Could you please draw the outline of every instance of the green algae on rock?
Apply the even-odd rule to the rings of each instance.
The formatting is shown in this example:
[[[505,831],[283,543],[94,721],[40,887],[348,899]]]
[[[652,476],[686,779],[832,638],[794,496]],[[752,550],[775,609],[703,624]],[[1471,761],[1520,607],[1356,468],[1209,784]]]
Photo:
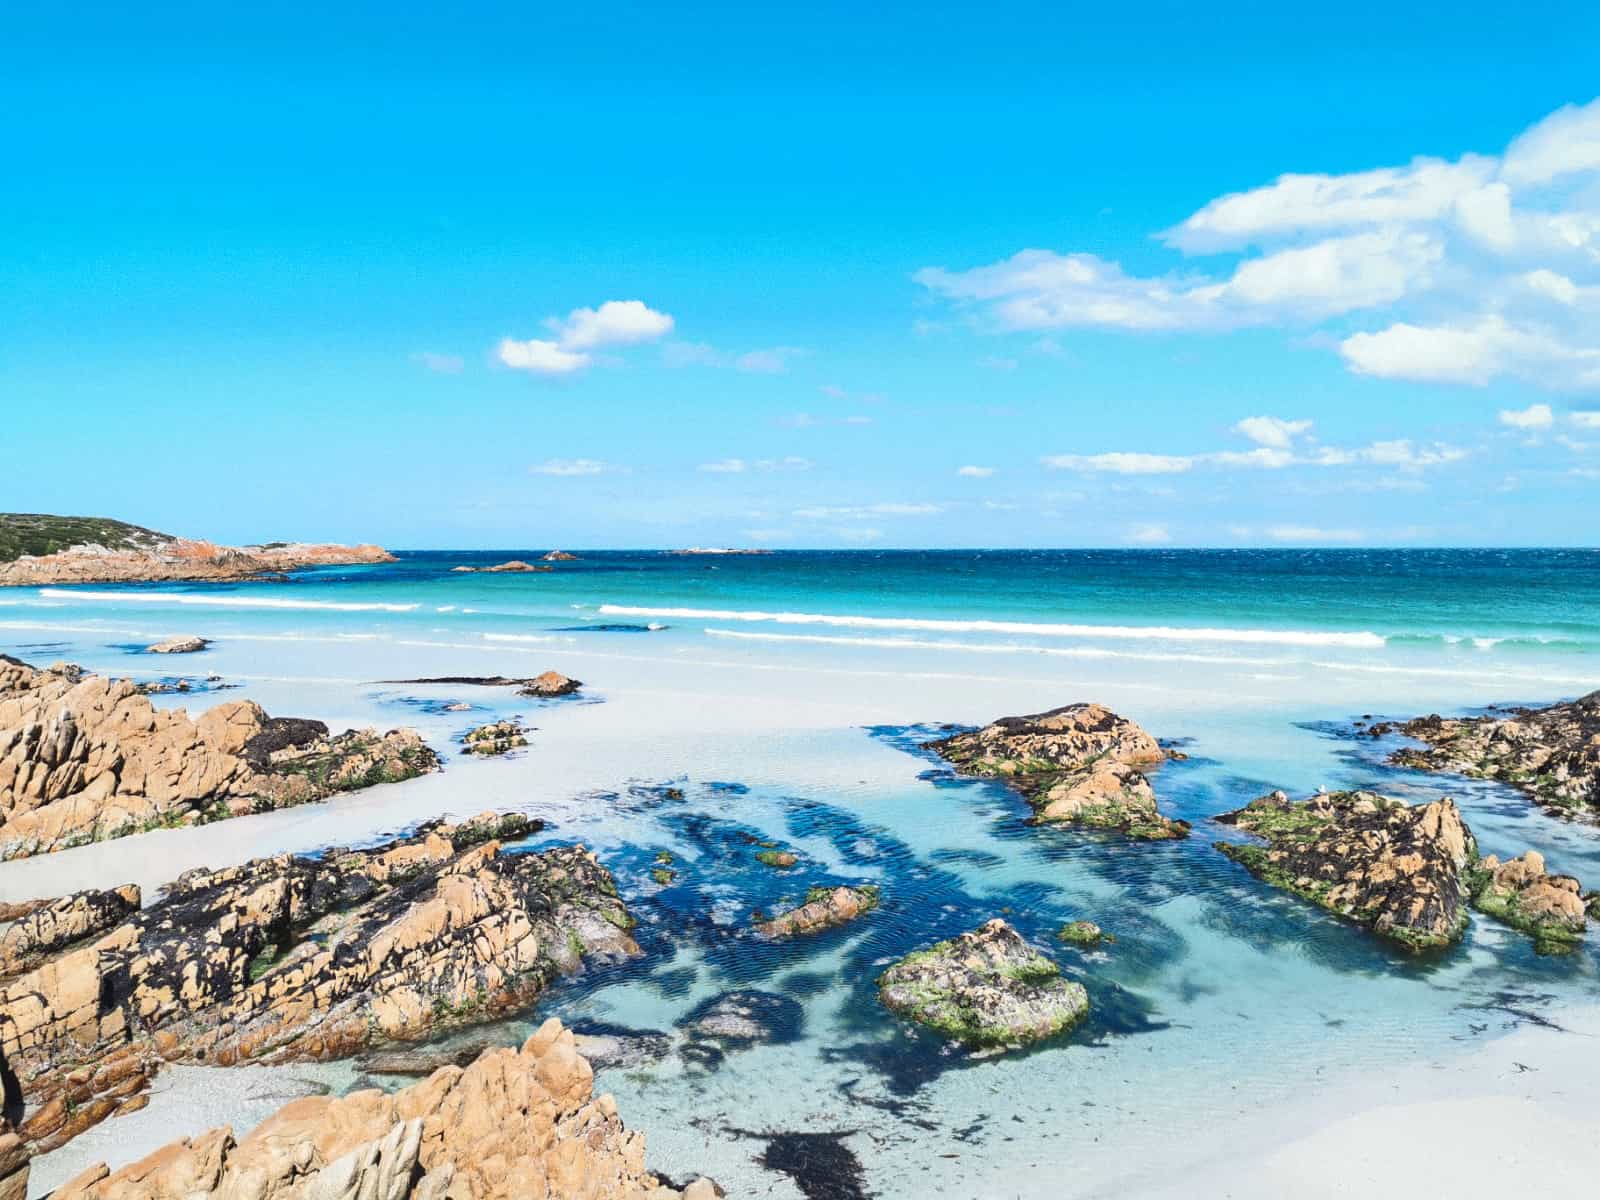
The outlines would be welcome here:
[[[1077,920],[1064,925],[1057,934],[1058,939],[1070,944],[1086,947],[1091,947],[1106,943],[1110,943],[1116,940],[1114,936],[1106,933],[1096,923],[1085,920]]]
[[[781,937],[818,932],[849,922],[877,907],[880,901],[880,889],[873,885],[845,886],[809,888],[801,904],[768,920],[756,922],[757,931],[769,937]]]
[[[1218,849],[1257,877],[1413,950],[1441,946],[1457,941],[1467,924],[1467,868],[1476,858],[1476,843],[1453,801],[1447,798],[1414,807],[1369,791],[1321,793],[1297,804],[1280,790],[1216,819],[1263,838],[1267,844],[1216,843]]]
[[[952,1040],[973,1048],[1016,1046],[1036,1041],[1067,1029],[1083,1017],[1090,1006],[1086,990],[1080,984],[1063,979],[1055,962],[1032,948],[1005,920],[992,919],[976,930],[910,954],[886,970],[879,980],[879,997],[888,1008]]]
[[[1157,809],[1153,789],[1140,767],[1159,764],[1169,757],[1153,736],[1135,723],[1098,704],[1076,704],[1029,716],[1002,718],[982,728],[932,742],[929,747],[964,774],[1002,779],[1016,787],[1033,807],[1035,820],[1110,829],[1139,840],[1161,840],[1188,837],[1189,823],[1164,817]]]
[[[1491,715],[1463,718],[1445,718],[1435,714],[1400,723],[1388,722],[1375,725],[1368,731],[1372,737],[1397,732],[1427,744],[1425,748],[1409,747],[1396,751],[1390,758],[1397,765],[1505,782],[1556,812],[1600,816],[1600,690],[1573,701],[1536,708],[1512,708],[1507,716]]]
[[[1587,912],[1579,881],[1575,877],[1546,874],[1543,856],[1532,849],[1520,857],[1502,862],[1492,854],[1470,865],[1467,878],[1474,908],[1532,936],[1541,951],[1566,951],[1581,944],[1586,932]]]

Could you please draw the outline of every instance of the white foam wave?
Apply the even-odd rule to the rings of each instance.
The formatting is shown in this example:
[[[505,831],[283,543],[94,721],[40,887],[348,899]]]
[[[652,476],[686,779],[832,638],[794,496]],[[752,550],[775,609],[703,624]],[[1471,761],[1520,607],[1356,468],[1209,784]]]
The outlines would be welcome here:
[[[533,643],[551,643],[560,640],[554,637],[535,635],[485,633],[481,635],[485,641],[502,642]]]
[[[1115,639],[1217,642],[1365,648],[1382,648],[1386,643],[1381,635],[1364,631],[1352,632],[1157,626],[1132,626],[893,617],[882,617],[754,610],[731,610],[604,604],[599,607],[600,614],[662,617],[699,620],[762,622],[790,625],[813,625],[873,629],[891,629],[959,633],[985,633]]]
[[[881,638],[834,635],[761,633],[708,628],[702,632],[712,637],[776,643],[803,643],[878,648],[956,651],[991,654],[1037,655],[1087,659],[1137,659],[1143,661],[1171,661],[1263,666],[1289,665],[1285,660],[1248,658],[1234,656],[1153,652],[1133,653],[1093,647],[1056,647],[1011,643],[977,643],[909,638]]]
[[[404,604],[373,602],[342,602],[305,600],[276,597],[258,597],[139,591],[99,592],[41,588],[38,595],[66,600],[126,603],[153,603],[236,608],[303,610],[410,612],[420,607],[417,603]]]

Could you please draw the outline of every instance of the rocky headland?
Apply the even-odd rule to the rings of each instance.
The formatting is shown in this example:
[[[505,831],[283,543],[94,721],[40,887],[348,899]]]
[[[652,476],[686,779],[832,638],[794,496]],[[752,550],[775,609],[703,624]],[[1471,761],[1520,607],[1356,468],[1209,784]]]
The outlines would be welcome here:
[[[1082,985],[1062,978],[1058,965],[1032,947],[1004,920],[992,919],[976,930],[909,955],[887,969],[878,981],[880,998],[887,1008],[971,1049],[1020,1045],[1053,1035],[1075,1024],[1089,1009],[1088,995]]]
[[[289,1200],[455,1200],[714,1200],[718,1192],[710,1180],[698,1179],[680,1191],[645,1168],[645,1135],[626,1129],[611,1096],[593,1094],[593,1071],[575,1046],[573,1034],[551,1018],[519,1048],[491,1048],[466,1067],[446,1066],[421,1082],[390,1094],[375,1090],[293,1101],[240,1140],[226,1127],[174,1143],[114,1173],[100,1164],[54,1192],[54,1200],[126,1200],[183,1197],[187,1200]]]
[[[487,813],[461,825],[432,824],[411,836],[367,850],[329,850],[315,857],[277,856],[222,870],[186,872],[152,905],[130,913],[93,898],[69,937],[22,961],[25,970],[0,980],[0,1054],[26,1105],[17,1132],[37,1151],[55,1148],[108,1116],[142,1106],[147,1083],[164,1062],[227,1065],[341,1058],[376,1044],[413,1041],[527,1006],[557,975],[577,970],[586,958],[634,956],[633,923],[608,872],[580,845],[531,853],[501,852],[502,840],[522,837],[536,827],[520,815]]]
[[[410,778],[439,768],[438,758],[414,730],[351,730],[333,737],[321,721],[271,717],[250,700],[223,703],[192,719],[182,709],[158,709],[131,681],[87,674],[65,662],[41,669],[0,655],[0,859],[24,857],[161,827],[197,823],[324,799],[339,792]]]
[[[96,583],[176,581],[235,581],[284,573],[315,566],[394,562],[394,556],[379,546],[275,542],[238,548],[202,540],[178,537],[107,519],[62,517],[39,514],[0,514],[0,586],[47,586]]]
[[[1023,793],[1039,822],[1062,822],[1114,830],[1134,839],[1157,840],[1187,837],[1190,825],[1159,814],[1152,786],[1141,768],[1162,764],[1168,756],[1154,737],[1134,722],[1098,704],[1080,703],[1029,716],[1004,717],[982,728],[931,742],[928,746],[963,774],[1004,779]]]
[[[756,922],[757,931],[766,936],[779,938],[814,933],[848,923],[877,907],[880,900],[879,888],[871,885],[850,886],[840,886],[810,888],[801,904],[770,919]]]
[[[1403,722],[1381,722],[1367,730],[1372,737],[1396,732],[1425,743],[1425,747],[1399,749],[1390,758],[1396,765],[1495,780],[1513,785],[1540,804],[1561,814],[1600,817],[1600,690],[1576,700],[1538,708],[1516,708],[1504,714],[1449,719],[1435,714]]]

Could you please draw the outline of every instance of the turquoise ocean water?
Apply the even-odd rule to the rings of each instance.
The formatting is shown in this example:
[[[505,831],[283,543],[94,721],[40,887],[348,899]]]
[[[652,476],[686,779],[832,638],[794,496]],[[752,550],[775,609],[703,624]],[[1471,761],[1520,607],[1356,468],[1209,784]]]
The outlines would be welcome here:
[[[612,870],[641,923],[644,957],[563,983],[502,1035],[520,1034],[548,1014],[625,1039],[636,1052],[599,1074],[631,1124],[647,1130],[654,1165],[678,1176],[706,1170],[739,1193],[821,1197],[1130,1195],[1218,1141],[1221,1126],[1337,1079],[1443,1060],[1528,1022],[1552,1025],[1598,997],[1596,939],[1572,955],[1540,956],[1523,937],[1480,918],[1459,948],[1417,959],[1252,881],[1211,845],[1233,834],[1210,819],[1273,787],[1372,786],[1409,799],[1455,795],[1488,853],[1541,849],[1554,867],[1600,887],[1600,833],[1543,815],[1508,788],[1388,768],[1385,745],[1353,736],[1356,719],[1568,698],[1600,686],[1600,553],[1583,551],[889,552],[717,556],[595,551],[540,575],[454,573],[538,551],[405,553],[395,565],[311,571],[285,583],[0,591],[0,652],[144,677],[215,673],[276,711],[419,727],[445,751],[467,723],[517,711],[556,737],[568,728],[594,739],[581,787],[566,788],[540,741],[511,763],[449,763],[450,802],[465,809],[518,803],[552,822],[533,843],[585,840]],[[1148,845],[1026,824],[1027,807],[1000,786],[954,778],[920,747],[940,721],[970,722],[1089,698],[1108,701],[1190,753],[1154,777],[1163,808],[1196,824],[1189,841]],[[1012,921],[1089,988],[1093,1015],[1078,1031],[1026,1053],[975,1060],[905,1026],[877,1006],[872,981],[888,960],[1000,914]],[[764,943],[748,931],[751,910],[773,911],[814,883],[876,881],[885,907],[854,927],[798,943]],[[383,682],[423,675],[531,673],[552,666],[589,681],[590,708],[532,710],[503,691],[409,687]],[[1085,953],[1052,941],[1059,924],[1082,916],[1116,933],[1114,947]],[[154,662],[140,647],[173,632],[199,632],[217,645],[194,659]],[[715,1036],[702,1019],[733,1004],[755,1021],[758,1037]],[[753,862],[756,840],[795,847],[802,865],[782,875]],[[678,877],[663,887],[649,875],[659,852],[671,852]],[[665,704],[675,725],[656,736],[642,716]],[[641,724],[637,738],[607,732],[608,714]],[[347,1067],[329,1077],[339,1087],[374,1081]],[[375,818],[373,836],[407,822]],[[690,738],[702,703],[708,733]],[[162,700],[201,708],[211,696]]]

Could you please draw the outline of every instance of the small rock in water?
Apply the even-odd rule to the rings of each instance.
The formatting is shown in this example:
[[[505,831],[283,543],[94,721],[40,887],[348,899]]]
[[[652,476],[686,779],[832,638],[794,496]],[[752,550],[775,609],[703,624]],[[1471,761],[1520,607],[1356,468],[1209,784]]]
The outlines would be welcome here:
[[[147,653],[172,654],[194,653],[206,649],[210,643],[208,639],[195,636],[174,636],[147,647]]]

